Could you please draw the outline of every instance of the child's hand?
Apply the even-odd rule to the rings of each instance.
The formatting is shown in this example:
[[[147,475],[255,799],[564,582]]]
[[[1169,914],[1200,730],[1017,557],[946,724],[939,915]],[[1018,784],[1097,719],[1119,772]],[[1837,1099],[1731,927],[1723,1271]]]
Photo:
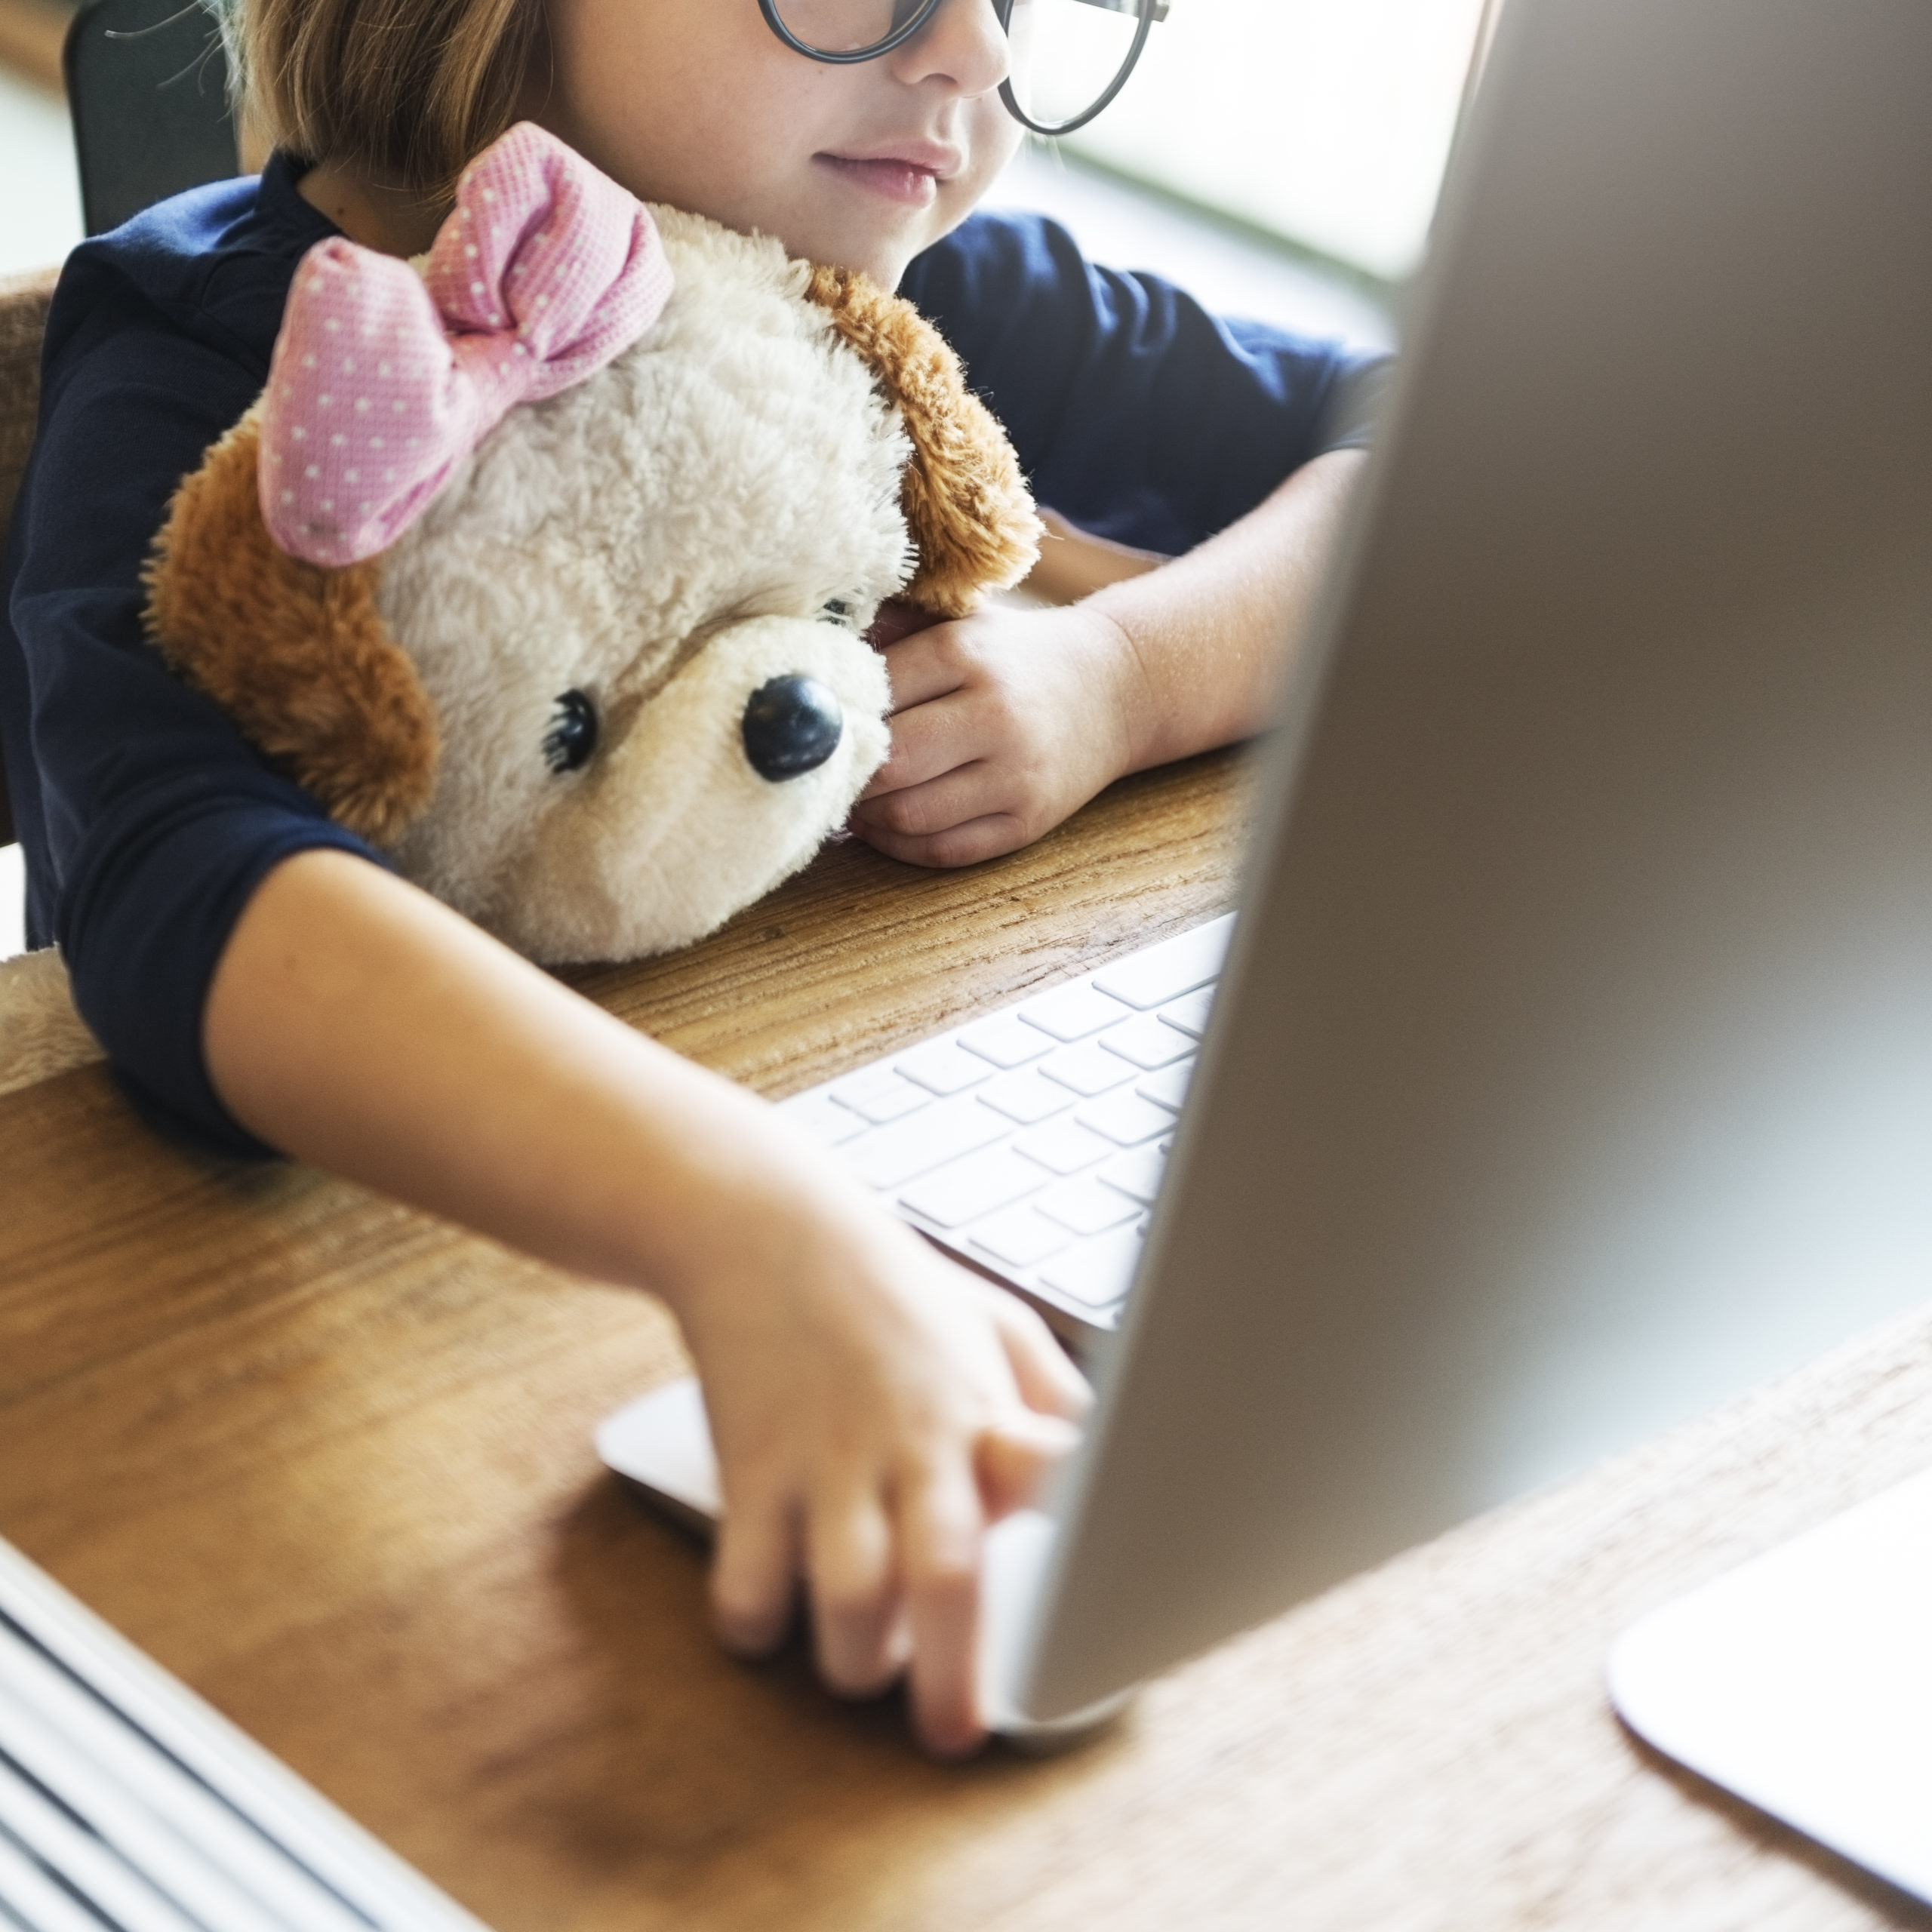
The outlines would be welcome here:
[[[414,888],[355,856],[325,849],[286,860],[257,889],[223,953],[208,1000],[207,1057],[219,1092],[241,1121],[288,1149],[584,1275],[659,1291],[678,1315],[702,1371],[727,1504],[713,1589],[721,1629],[738,1647],[760,1648],[783,1635],[801,1576],[812,1594],[823,1668],[834,1685],[855,1694],[882,1687],[909,1659],[915,1716],[932,1749],[959,1752],[980,1736],[975,1679],[979,1543],[986,1524],[1027,1500],[1042,1472],[1073,1445],[1088,1392],[1040,1321],[1016,1300],[943,1260],[768,1106],[601,1012]]]
[[[1137,718],[1145,698],[1139,663],[1126,632],[1092,605],[1033,611],[998,607],[899,636],[883,645],[893,691],[892,751],[851,814],[851,831],[874,848],[903,861],[934,866],[961,866],[999,855],[1032,841],[1137,763]]]
[[[851,814],[851,831],[894,859],[936,867],[968,864],[1014,850],[1041,835],[1118,777],[1251,737],[1273,721],[1283,675],[1299,645],[1364,454],[1334,450],[1302,466],[1257,509],[1194,549],[1169,562],[1091,537],[1045,512],[1051,538],[1024,589],[1059,607],[1029,611],[995,605],[963,620],[916,629],[917,614],[888,604],[872,635],[886,657],[894,697],[891,753]]]
[[[1072,1447],[1089,1397],[1086,1386],[1036,1315],[1014,1298],[947,1262],[843,1179],[820,1172],[792,1212],[768,1194],[728,1240],[716,1243],[701,1287],[678,1296],[679,1312],[702,1374],[727,1504],[712,1584],[715,1614],[724,1641],[742,1653],[766,1651],[786,1635],[801,1580],[811,1597],[820,1670],[834,1690],[858,1697],[877,1693],[909,1666],[914,1718],[928,1748],[949,1756],[972,1749],[983,1735],[976,1693],[979,1556],[984,1527],[1030,1499],[1043,1473]]]

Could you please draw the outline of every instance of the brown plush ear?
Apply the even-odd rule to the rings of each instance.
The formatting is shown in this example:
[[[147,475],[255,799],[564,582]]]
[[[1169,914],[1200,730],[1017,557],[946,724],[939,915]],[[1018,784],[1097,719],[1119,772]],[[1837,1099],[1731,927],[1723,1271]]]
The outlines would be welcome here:
[[[976,607],[984,590],[1010,588],[1026,574],[1037,559],[1041,528],[1011,445],[998,422],[966,386],[957,357],[935,330],[907,301],[886,294],[860,272],[821,266],[813,268],[805,292],[809,300],[827,309],[838,333],[875,370],[900,409],[915,451],[902,485],[902,508],[918,552],[919,566],[903,595],[908,601],[943,617],[961,617]]]
[[[253,409],[218,443],[176,494],[146,571],[147,631],[180,675],[218,703],[252,743],[323,804],[338,823],[379,844],[390,844],[429,801],[440,749],[433,708],[413,663],[392,639],[374,602],[378,567],[372,561],[326,571],[287,555],[269,539],[257,497],[258,421]]]

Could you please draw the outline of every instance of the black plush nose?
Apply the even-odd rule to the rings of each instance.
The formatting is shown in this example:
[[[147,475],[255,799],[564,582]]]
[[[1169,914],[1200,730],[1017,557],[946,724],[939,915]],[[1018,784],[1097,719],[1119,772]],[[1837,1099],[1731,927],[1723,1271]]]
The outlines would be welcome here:
[[[821,682],[805,675],[789,675],[772,678],[754,692],[747,703],[740,726],[746,751],[752,768],[765,780],[780,783],[820,767],[835,751],[842,734],[842,711],[836,695]]]

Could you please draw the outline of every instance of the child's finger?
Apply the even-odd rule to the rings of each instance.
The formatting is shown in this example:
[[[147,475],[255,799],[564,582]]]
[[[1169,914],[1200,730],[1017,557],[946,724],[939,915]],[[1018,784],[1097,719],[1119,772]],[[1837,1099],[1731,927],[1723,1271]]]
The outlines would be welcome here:
[[[895,713],[925,703],[959,688],[967,681],[968,664],[950,624],[939,624],[919,631],[888,646],[884,653]]]
[[[887,1641],[887,1652],[892,1680],[897,1681],[909,1668],[912,1651],[912,1633],[903,1597],[896,1608]]]
[[[928,836],[980,816],[1006,801],[997,795],[999,782],[993,767],[982,761],[949,769],[940,777],[884,794],[854,806],[851,816],[854,821],[904,835]]]
[[[851,1696],[870,1696],[884,1688],[898,1671],[892,1642],[898,1620],[899,1602],[891,1524],[878,1497],[871,1488],[857,1488],[814,1507],[807,1535],[816,1650],[821,1675],[832,1690]]]
[[[903,638],[947,620],[895,598],[881,603],[872,624],[865,635],[866,642],[882,652]]]
[[[1088,1383],[1057,1341],[1041,1317],[1005,1290],[989,1286],[986,1291],[992,1318],[1023,1401],[1034,1411],[1077,1421],[1084,1417],[1092,1407],[1093,1392]]]
[[[979,1614],[979,1568],[983,1518],[976,1481],[961,1464],[931,1472],[902,1491],[900,1523],[907,1618],[912,1633],[911,1699],[916,1729],[928,1749],[943,1757],[964,1755],[983,1742],[984,1730],[978,1709],[977,1676]]]
[[[894,832],[854,818],[850,829],[864,844],[902,863],[935,868],[952,868],[971,865],[1011,852],[1028,843],[1030,837],[1020,820],[1011,813],[993,813],[933,835],[907,835]]]
[[[983,1432],[975,1457],[975,1469],[987,1518],[996,1521],[1036,1500],[1044,1478],[1078,1447],[1081,1433],[1072,1422],[1026,1411],[1018,1412]]]
[[[890,755],[860,794],[862,801],[919,784],[978,759],[986,749],[970,703],[962,700],[942,698],[898,713],[892,720]]]
[[[798,1564],[798,1539],[792,1512],[780,1497],[770,1494],[733,1497],[722,1521],[709,1585],[713,1618],[721,1641],[730,1649],[748,1657],[766,1654],[782,1641],[792,1620]]]

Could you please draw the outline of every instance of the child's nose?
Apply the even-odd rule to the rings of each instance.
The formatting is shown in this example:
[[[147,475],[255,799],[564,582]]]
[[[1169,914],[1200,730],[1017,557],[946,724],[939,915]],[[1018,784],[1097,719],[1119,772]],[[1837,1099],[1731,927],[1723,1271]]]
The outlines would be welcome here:
[[[924,29],[887,58],[897,79],[911,86],[934,78],[948,82],[960,93],[974,97],[995,90],[1008,76],[1011,66],[1008,40],[993,0],[944,0]]]

